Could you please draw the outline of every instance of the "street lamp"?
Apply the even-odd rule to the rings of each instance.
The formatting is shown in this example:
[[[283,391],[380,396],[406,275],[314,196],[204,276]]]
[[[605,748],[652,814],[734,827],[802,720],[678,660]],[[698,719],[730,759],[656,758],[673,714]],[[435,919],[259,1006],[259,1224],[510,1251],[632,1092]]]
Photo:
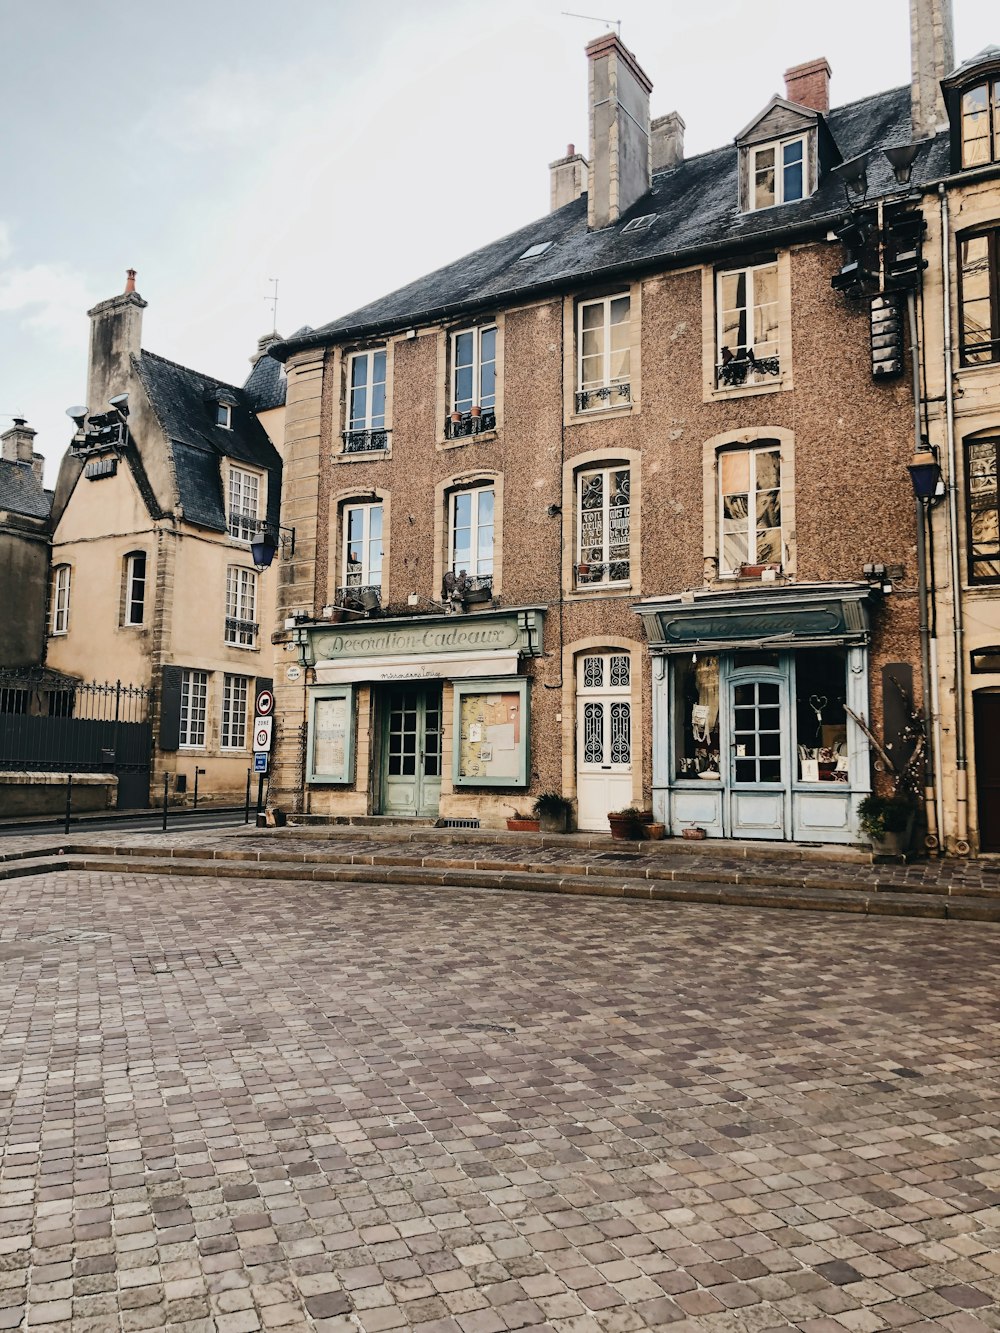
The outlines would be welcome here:
[[[941,469],[934,451],[928,450],[915,454],[912,462],[908,467],[914,494],[918,500],[931,501],[936,497],[941,480]]]
[[[251,541],[251,554],[256,569],[262,571],[270,567],[279,548],[286,549],[291,556],[295,553],[295,529],[269,524],[264,520],[259,526],[258,532]]]

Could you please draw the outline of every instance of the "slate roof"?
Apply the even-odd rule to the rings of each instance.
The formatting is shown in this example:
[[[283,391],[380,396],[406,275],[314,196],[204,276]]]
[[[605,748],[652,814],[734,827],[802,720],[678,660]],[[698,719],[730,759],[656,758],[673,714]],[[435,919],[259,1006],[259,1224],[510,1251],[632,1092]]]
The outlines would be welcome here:
[[[473,310],[495,308],[532,295],[578,287],[582,281],[685,265],[712,254],[744,251],[758,243],[764,248],[823,231],[848,208],[843,185],[828,172],[811,198],[758,212],[740,213],[738,206],[738,153],[734,144],[693,157],[654,176],[652,188],[615,226],[588,231],[586,195],[515,232],[304,336],[295,336],[269,349],[271,356],[283,361],[294,349],[403,328]],[[911,142],[910,85],[833,109],[823,118],[844,161],[864,152]],[[923,145],[912,168],[915,186],[949,174],[948,134],[944,133]],[[899,188],[885,159],[876,151],[869,168],[868,201]],[[654,212],[653,224],[632,234],[622,231],[628,220]],[[536,259],[519,259],[526,249],[545,240],[554,244]]]
[[[170,447],[180,503],[189,522],[221,532],[227,528],[221,459],[226,458],[269,472],[267,522],[279,523],[281,459],[255,415],[243,390],[144,350],[132,359],[134,368],[144,388]],[[231,430],[215,424],[215,399],[221,392],[232,403]]]
[[[269,346],[265,346],[243,386],[243,391],[250,407],[257,413],[284,406],[286,401],[287,381],[283,366],[268,355]],[[311,326],[305,324],[291,335],[292,341],[313,332]],[[270,346],[285,341],[275,334]]]
[[[38,519],[48,519],[51,507],[51,494],[45,490],[29,464],[8,460],[0,460],[0,509],[13,514]]]

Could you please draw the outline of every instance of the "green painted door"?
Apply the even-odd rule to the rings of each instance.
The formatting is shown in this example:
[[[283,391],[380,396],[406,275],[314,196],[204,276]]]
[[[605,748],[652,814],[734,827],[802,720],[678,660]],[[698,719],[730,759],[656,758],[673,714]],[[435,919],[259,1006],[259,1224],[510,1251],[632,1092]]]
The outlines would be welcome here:
[[[403,817],[436,816],[439,808],[441,783],[441,687],[405,686],[386,691],[383,728],[381,813]]]

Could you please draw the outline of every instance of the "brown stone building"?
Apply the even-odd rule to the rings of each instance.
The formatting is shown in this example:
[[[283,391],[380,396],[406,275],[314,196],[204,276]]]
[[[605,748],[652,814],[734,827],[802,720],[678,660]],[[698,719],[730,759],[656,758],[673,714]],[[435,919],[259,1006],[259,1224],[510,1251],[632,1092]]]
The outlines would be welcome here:
[[[558,790],[573,801],[579,828],[606,829],[609,810],[650,804],[673,832],[698,824],[712,836],[849,842],[859,838],[857,803],[873,784],[869,732],[890,740],[901,697],[921,698],[913,497],[906,469],[915,448],[912,394],[903,361],[874,375],[870,302],[850,302],[830,286],[845,262],[835,230],[846,212],[853,163],[870,152],[867,201],[897,189],[879,149],[911,143],[911,101],[924,82],[829,109],[829,66],[821,59],[787,72],[785,89],[726,147],[687,160],[677,113],[650,120],[650,82],[632,54],[611,33],[589,44],[590,159],[571,151],[552,165],[551,214],[363,309],[271,349],[289,374],[282,521],[296,529],[296,556],[281,567],[275,678],[279,727],[271,800],[313,814],[475,819],[493,825],[543,791]],[[943,146],[934,139],[915,153],[914,182],[936,175]]]

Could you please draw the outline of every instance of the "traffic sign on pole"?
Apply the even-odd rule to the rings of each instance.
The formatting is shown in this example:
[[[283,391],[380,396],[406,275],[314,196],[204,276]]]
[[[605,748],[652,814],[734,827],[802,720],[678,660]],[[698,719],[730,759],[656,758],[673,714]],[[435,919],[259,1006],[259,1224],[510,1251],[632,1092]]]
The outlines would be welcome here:
[[[274,706],[274,697],[272,692],[266,689],[260,691],[256,697],[256,715],[263,717],[272,714]]]
[[[254,738],[253,743],[255,752],[268,751],[272,744],[273,717],[256,717],[254,725]]]
[[[255,752],[254,757],[254,772],[258,774],[266,774],[268,770],[268,754],[265,752]]]

